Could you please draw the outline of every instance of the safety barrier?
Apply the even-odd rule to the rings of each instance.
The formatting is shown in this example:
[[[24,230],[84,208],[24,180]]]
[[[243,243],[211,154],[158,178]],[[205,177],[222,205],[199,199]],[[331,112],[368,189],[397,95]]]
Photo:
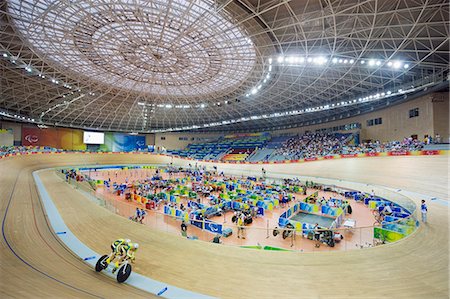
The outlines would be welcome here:
[[[268,221],[266,227],[245,226],[243,234],[252,237],[246,239],[228,238],[222,237],[222,242],[229,245],[244,246],[253,246],[257,243],[270,247],[283,248],[292,250],[305,251],[350,250],[371,247],[384,243],[395,242],[413,233],[417,225],[414,212],[402,219],[395,217],[388,222],[365,227],[345,228],[335,228],[324,230],[315,230],[315,232],[331,232],[331,236],[342,236],[343,238],[333,243],[333,247],[317,240],[311,239],[312,233],[312,227],[301,227],[302,233],[294,233],[300,231],[298,226],[292,229],[286,228],[280,229],[286,232],[287,238],[282,238],[279,233],[275,236],[274,232],[277,228],[277,223],[272,223]],[[71,184],[94,201],[112,212],[125,217],[133,216],[137,205],[144,209],[146,205],[137,200],[131,203],[122,198],[112,199],[96,193],[85,185],[72,180]],[[187,237],[210,242],[216,233],[231,232],[236,235],[239,228],[224,217],[222,221],[213,222],[206,219],[193,221],[189,218]],[[187,215],[164,207],[163,210],[147,210],[148,214],[142,222],[150,228],[177,234],[181,237],[180,222]],[[243,204],[238,202],[227,201],[226,205]],[[304,203],[296,203],[297,210]],[[392,192],[391,196],[401,196]],[[203,210],[206,206],[200,206]]]
[[[228,161],[206,160],[197,160],[192,158],[179,156],[180,155],[172,155],[161,153],[137,152],[95,152],[73,151],[47,152],[28,152],[14,153],[3,155],[0,154],[0,159],[3,159],[11,157],[26,155],[45,154],[49,154],[53,155],[58,154],[65,154],[69,153],[74,154],[84,154],[123,155],[158,155],[178,158],[191,161],[214,162],[237,164],[279,164],[300,163],[324,160],[348,158],[378,157],[393,156],[418,156],[441,155],[450,155],[450,150],[422,150],[420,151],[387,152],[373,153],[349,154],[336,155],[294,160],[270,161],[259,161],[255,162],[243,161]]]

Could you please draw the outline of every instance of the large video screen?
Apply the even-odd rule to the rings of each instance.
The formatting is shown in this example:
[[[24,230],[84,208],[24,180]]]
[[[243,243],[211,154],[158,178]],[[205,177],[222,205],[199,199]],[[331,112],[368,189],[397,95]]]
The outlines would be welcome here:
[[[83,138],[83,142],[86,144],[104,144],[104,133],[84,131]]]

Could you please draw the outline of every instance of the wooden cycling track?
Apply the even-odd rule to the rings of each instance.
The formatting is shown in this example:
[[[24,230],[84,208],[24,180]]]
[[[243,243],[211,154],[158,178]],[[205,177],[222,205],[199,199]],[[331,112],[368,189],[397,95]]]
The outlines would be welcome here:
[[[79,239],[98,253],[108,252],[110,241],[119,236],[128,236],[141,244],[136,264],[135,271],[160,281],[197,292],[222,298],[396,298],[449,298],[449,260],[448,205],[429,200],[429,224],[421,225],[415,234],[397,243],[363,250],[335,251],[315,253],[277,252],[252,250],[188,240],[144,227],[113,214],[92,202],[63,182],[52,171],[40,175],[65,222]],[[61,243],[49,227],[32,176],[34,170],[65,165],[139,163],[164,163],[185,164],[193,162],[152,155],[61,154],[57,155],[24,155],[0,160],[0,191],[2,224],[0,282],[1,298],[42,298],[96,297],[111,298],[127,296],[152,298],[152,295],[126,285],[119,285],[112,279],[96,273]],[[269,175],[271,171],[336,178],[406,189],[448,201],[448,156],[417,156],[413,157],[388,157],[344,159],[297,164],[276,164],[264,165]],[[261,165],[226,165],[260,171]],[[418,203],[418,198],[411,198]]]

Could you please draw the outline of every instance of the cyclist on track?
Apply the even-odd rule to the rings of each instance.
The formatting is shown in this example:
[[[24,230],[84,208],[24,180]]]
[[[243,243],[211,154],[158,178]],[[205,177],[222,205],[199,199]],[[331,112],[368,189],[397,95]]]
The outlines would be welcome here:
[[[129,260],[133,263],[134,263],[136,250],[140,247],[138,243],[133,243],[129,242],[127,243],[122,245],[118,247],[119,252],[118,255],[120,256],[118,260],[115,264],[115,267],[112,272],[113,273],[118,269],[120,264],[127,260]]]
[[[119,255],[120,255],[120,247],[131,242],[131,240],[127,239],[117,239],[111,244],[111,248],[112,252],[111,253],[106,261],[108,264],[112,261]]]

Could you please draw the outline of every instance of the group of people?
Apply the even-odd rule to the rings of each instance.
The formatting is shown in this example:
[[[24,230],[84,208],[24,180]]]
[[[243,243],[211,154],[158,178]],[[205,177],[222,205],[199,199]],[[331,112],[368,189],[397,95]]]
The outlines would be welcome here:
[[[284,142],[281,147],[275,150],[275,154],[280,155],[287,159],[294,159],[311,158],[313,157],[330,155],[339,153],[345,144],[346,136],[338,136],[334,134],[324,133],[306,133],[306,134],[293,137]]]
[[[66,182],[68,182],[72,179],[73,180],[80,181],[84,181],[84,175],[83,175],[79,173],[74,169],[64,169],[60,171],[64,174]]]
[[[350,154],[368,153],[389,152],[399,152],[414,151],[421,150],[425,144],[425,143],[411,137],[405,137],[402,141],[380,142],[381,141],[368,142],[353,146],[347,145],[343,147],[343,153]]]
[[[421,150],[427,144],[435,143],[440,138],[439,134],[434,140],[431,136],[426,136],[423,141],[412,137],[405,137],[402,141],[381,142],[377,140],[375,141],[361,143],[356,145],[352,145],[348,143],[348,136],[340,134],[324,133],[307,133],[303,135],[298,135],[287,140],[280,147],[276,149],[273,155],[279,155],[286,159],[304,159],[331,155],[344,154],[379,153],[380,152],[397,152],[414,151]]]
[[[134,216],[131,217],[131,220],[138,222],[142,224],[144,219],[147,214],[146,210],[142,209],[141,209],[138,207],[137,206]]]
[[[51,147],[45,146],[0,146],[0,158],[1,156],[5,156],[8,154],[22,154],[32,152],[58,152],[63,151]]]
[[[251,211],[235,211],[231,221],[237,225],[237,238],[241,238],[244,239],[246,238],[245,231],[245,226],[251,223],[253,218],[251,214]]]
[[[117,270],[122,262],[129,260],[134,264],[135,258],[135,252],[139,247],[139,243],[133,243],[128,239],[116,239],[111,245],[111,249],[112,251],[106,261],[108,265],[109,264],[115,261],[114,265],[113,274]]]

